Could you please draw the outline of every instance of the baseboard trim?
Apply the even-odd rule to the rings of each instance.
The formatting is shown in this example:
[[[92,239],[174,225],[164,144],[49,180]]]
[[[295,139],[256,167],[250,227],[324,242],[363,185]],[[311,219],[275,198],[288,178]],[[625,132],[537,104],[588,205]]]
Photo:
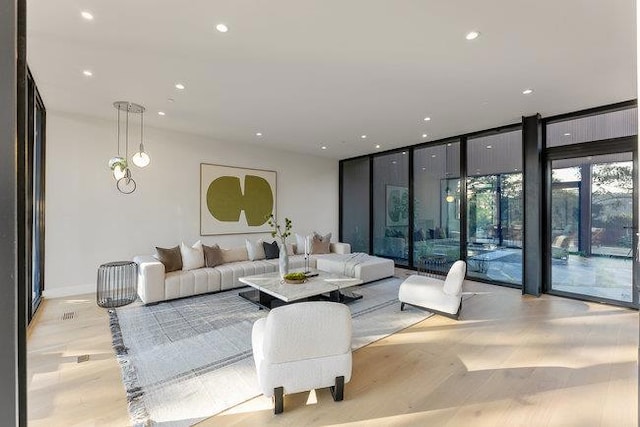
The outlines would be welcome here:
[[[49,299],[66,297],[78,295],[95,294],[96,292],[96,284],[85,284],[87,285],[82,285],[62,287],[50,289],[45,289],[43,293],[44,297]]]

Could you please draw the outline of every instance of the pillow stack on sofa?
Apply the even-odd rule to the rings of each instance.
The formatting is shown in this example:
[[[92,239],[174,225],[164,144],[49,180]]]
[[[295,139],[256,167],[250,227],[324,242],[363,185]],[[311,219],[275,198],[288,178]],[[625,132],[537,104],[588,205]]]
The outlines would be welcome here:
[[[221,248],[216,244],[209,246],[199,241],[190,247],[184,244],[171,248],[156,248],[155,256],[138,256],[133,259],[139,265],[138,286],[138,294],[145,304],[205,293],[220,291],[244,286],[238,279],[246,276],[274,272],[278,270],[279,248],[277,242],[269,243],[261,239],[256,241],[245,240],[244,246],[227,249]],[[287,251],[289,255],[289,268],[294,269],[304,268],[305,239],[309,238],[307,244],[311,254],[309,262],[311,268],[316,268],[317,256],[331,256],[335,253],[350,253],[350,245],[341,243],[330,244],[331,233],[324,236],[313,233],[308,236],[300,236],[302,240],[301,251],[298,245],[287,244]]]

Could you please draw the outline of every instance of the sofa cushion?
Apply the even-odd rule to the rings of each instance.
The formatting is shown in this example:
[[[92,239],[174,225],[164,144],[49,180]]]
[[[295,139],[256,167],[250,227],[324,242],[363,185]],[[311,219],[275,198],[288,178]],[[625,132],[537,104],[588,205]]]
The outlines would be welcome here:
[[[180,248],[181,247],[177,246],[172,248],[164,248],[156,247],[156,253],[155,257],[164,265],[165,269],[165,273],[176,271],[182,269],[182,260]]]
[[[331,232],[324,236],[314,233],[310,241],[310,254],[326,254],[330,253],[330,246]]]
[[[245,243],[249,260],[252,261],[265,259],[265,252],[263,246],[263,241],[264,240],[260,239],[255,242],[252,242],[245,238]]]
[[[222,256],[223,263],[227,263],[243,261],[248,261],[248,253],[246,247],[237,247],[239,248],[224,249],[220,249]]]
[[[279,247],[277,242],[273,241],[272,243],[263,242],[263,247],[266,259],[275,259],[279,257]]]
[[[221,250],[217,244],[211,245],[213,246],[202,245],[204,254],[205,262],[206,267],[212,268],[223,263],[222,257]]]
[[[305,242],[306,242],[310,241],[313,237],[315,233],[312,233],[308,235],[304,235],[296,234],[296,241],[295,254],[304,254],[305,248]]]
[[[182,270],[191,270],[201,268],[205,266],[204,254],[201,241],[198,241],[191,247],[186,246],[183,241],[180,246],[180,250],[182,261]]]

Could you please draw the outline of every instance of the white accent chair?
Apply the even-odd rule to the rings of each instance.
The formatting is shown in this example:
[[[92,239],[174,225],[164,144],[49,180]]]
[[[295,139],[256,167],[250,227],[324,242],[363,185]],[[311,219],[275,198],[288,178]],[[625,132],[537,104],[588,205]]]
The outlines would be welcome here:
[[[274,308],[265,318],[260,319],[254,323],[252,331],[252,347],[260,389],[265,396],[275,398],[274,414],[283,412],[283,395],[320,388],[330,387],[335,402],[343,400],[344,384],[350,382],[352,367],[352,355],[351,348],[352,328],[350,311],[345,305],[332,302],[303,302]]]
[[[466,271],[466,262],[459,260],[454,263],[450,269],[444,281],[440,279],[416,275],[411,275],[400,285],[398,298],[401,303],[401,312],[406,304],[421,307],[446,316],[458,319],[462,306],[462,289]]]

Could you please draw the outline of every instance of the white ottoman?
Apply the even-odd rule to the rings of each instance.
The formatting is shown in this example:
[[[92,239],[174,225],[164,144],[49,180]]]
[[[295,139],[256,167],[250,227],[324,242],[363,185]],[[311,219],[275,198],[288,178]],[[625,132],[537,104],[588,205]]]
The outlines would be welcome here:
[[[365,260],[357,264],[353,269],[354,277],[361,280],[366,283],[393,276],[395,271],[394,268],[395,266],[393,260],[372,256],[367,256]],[[352,254],[345,255],[335,255],[317,258],[317,264],[316,268],[319,270],[337,274],[352,275],[347,273],[345,264]]]

